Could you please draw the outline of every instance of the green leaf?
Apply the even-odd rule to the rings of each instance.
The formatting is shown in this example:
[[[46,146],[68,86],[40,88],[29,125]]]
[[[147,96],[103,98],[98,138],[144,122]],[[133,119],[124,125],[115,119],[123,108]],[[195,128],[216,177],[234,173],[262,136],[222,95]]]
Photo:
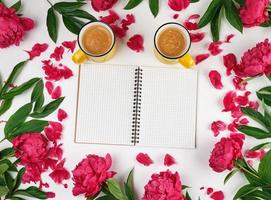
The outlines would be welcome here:
[[[95,199],[96,200],[115,200],[115,198],[110,197],[112,196],[106,195],[104,196],[102,196]],[[88,200],[88,199],[87,198],[87,200]]]
[[[213,39],[213,41],[217,41],[219,40],[220,32],[219,34],[221,22],[221,18],[220,11],[221,13],[221,8],[219,8],[216,12],[215,16],[214,17],[211,21],[211,31]]]
[[[192,200],[188,192],[186,192],[186,200]]]
[[[270,27],[271,25],[271,21],[269,20],[267,21],[266,21],[259,25],[262,27]],[[269,78],[268,78],[269,80],[271,79]]]
[[[266,122],[264,116],[259,112],[255,110],[248,107],[241,107],[241,109],[242,113],[243,113],[260,124],[264,126],[266,126]]]
[[[24,174],[26,170],[24,169],[26,168],[21,168],[18,173],[15,179],[13,189],[14,190],[18,189],[21,184],[22,177]]]
[[[47,197],[46,193],[42,191],[38,188],[34,186],[32,186],[24,190],[18,190],[13,194],[17,195],[21,195],[25,196],[34,197],[40,199],[47,199]]]
[[[217,10],[221,9],[222,3],[224,1],[220,0],[212,0],[212,1],[204,14],[201,18],[198,25],[199,25],[200,29],[201,28],[205,26],[213,19],[216,14]]]
[[[26,200],[26,199],[19,197],[12,197],[11,200]]]
[[[83,10],[80,10],[78,9],[71,12],[65,14],[71,16],[72,16],[80,18],[87,19],[91,21],[97,21],[97,20],[94,16]]]
[[[12,89],[8,92],[2,95],[2,99],[8,99],[12,98],[21,94],[30,88],[37,82],[42,79],[38,78],[33,78],[28,81],[24,83],[19,86]]]
[[[2,161],[1,159],[0,164],[7,164],[9,167],[7,171],[10,171],[17,172],[17,168],[16,167],[10,160],[6,159],[3,160]]]
[[[36,99],[35,105],[33,110],[36,111],[37,111],[42,108],[43,105],[45,100],[44,95],[43,93],[37,100]]]
[[[13,99],[6,99],[8,100],[3,100],[0,106],[0,117],[2,115],[11,107]]]
[[[261,139],[270,138],[271,136],[271,134],[261,129],[255,127],[244,125],[239,125],[239,126],[238,130],[243,133],[249,136],[253,137],[257,139]]]
[[[9,167],[9,165],[5,163],[1,163],[0,166],[0,175],[4,174],[8,169]]]
[[[18,63],[13,69],[7,80],[2,89],[0,92],[0,98],[1,100],[3,93],[4,95],[9,88],[11,83],[12,84],[15,81],[17,77],[20,73],[24,66],[27,62],[28,61],[23,61],[19,63]]]
[[[249,197],[253,197],[262,199],[266,200],[270,200],[271,198],[271,194],[267,193],[269,192],[258,190],[255,191],[249,195]]]
[[[262,88],[258,91],[261,93],[271,93],[271,86],[267,86],[267,87]]]
[[[256,94],[258,98],[259,99],[269,106],[271,106],[271,94],[268,94],[264,92],[258,91],[260,92],[256,92]]]
[[[52,6],[49,10],[48,8],[47,17],[47,22],[46,20],[47,25],[47,28],[50,38],[56,43],[58,36],[58,22],[57,17],[54,11],[54,9]]]
[[[271,149],[271,142],[265,142],[267,143],[263,143],[256,146],[250,149],[252,151],[261,150],[259,149],[264,149],[268,148]]]
[[[244,4],[244,0],[234,0],[235,2],[239,4],[239,6],[243,6]]]
[[[14,180],[10,174],[11,173],[6,172],[4,175],[5,179],[5,182],[10,191],[12,191],[14,187],[14,183],[15,185]]]
[[[0,160],[2,160],[6,158],[13,157],[14,155],[14,151],[12,147],[11,147],[4,149],[0,151]]]
[[[41,78],[36,84],[34,88],[33,89],[31,96],[31,101],[32,103],[35,102],[39,99],[39,97],[43,95],[44,87],[43,81]]]
[[[185,185],[182,184],[182,190],[184,190],[190,188],[189,186]]]
[[[65,97],[61,97],[61,98],[55,100],[49,103],[39,110],[30,114],[31,117],[36,118],[43,118],[49,115],[55,111],[60,105],[63,102],[64,98]]]
[[[134,8],[140,4],[143,0],[129,0],[129,1],[124,8],[125,10],[129,10]]]
[[[1,75],[0,76],[0,92],[3,86],[3,81]]]
[[[13,8],[16,10],[17,13],[20,9],[21,7],[21,0],[18,0],[18,1],[10,7]]]
[[[243,31],[243,25],[240,18],[239,13],[233,2],[230,0],[225,0],[227,1],[222,1],[224,2],[225,12],[226,17],[230,24],[235,28],[242,33]]]
[[[119,185],[115,179],[112,178],[108,180],[107,179],[106,183],[108,187],[108,189],[110,192],[116,199],[121,200],[125,200],[124,194],[123,194]]]
[[[190,0],[190,3],[196,3],[200,1],[201,0]]]
[[[24,123],[30,113],[32,109],[32,103],[28,103],[20,108],[12,115],[11,116],[8,120],[4,128],[5,137],[6,136],[12,132],[18,127]]]
[[[133,169],[132,169],[129,174],[126,182],[124,185],[125,187],[125,193],[128,198],[128,200],[135,200],[135,198],[133,192]]]
[[[5,186],[0,186],[0,197],[4,197],[9,191],[7,187]]]
[[[253,186],[249,184],[247,185],[246,185],[240,188],[234,197],[233,200],[236,200],[240,198],[244,197],[253,192],[257,190],[258,189],[260,188],[258,187]]]
[[[26,122],[23,124],[13,132],[12,133],[8,135],[7,139],[10,140],[19,135],[26,133],[40,132],[43,131],[44,127],[47,126],[48,126],[48,121],[40,120],[31,120],[27,122]]]
[[[54,7],[58,12],[63,13],[71,12],[76,10],[86,4],[87,3],[79,2],[61,2],[54,4]]]
[[[79,34],[80,30],[84,24],[85,23],[73,17],[69,16],[65,16],[63,15],[62,17],[65,27],[71,32],[75,34]]]
[[[240,170],[237,169],[233,170],[229,173],[227,175],[224,180],[224,184],[226,184],[229,180],[229,179],[235,175],[235,174]]]
[[[264,180],[268,182],[270,185],[271,183],[271,169],[270,171],[271,163],[271,150],[269,150],[261,160],[259,165],[258,172],[259,176]]]
[[[159,0],[149,0],[149,6],[152,13],[155,18],[158,14],[159,12]]]
[[[133,188],[133,173],[134,169],[132,169],[129,174],[126,182],[129,188]]]

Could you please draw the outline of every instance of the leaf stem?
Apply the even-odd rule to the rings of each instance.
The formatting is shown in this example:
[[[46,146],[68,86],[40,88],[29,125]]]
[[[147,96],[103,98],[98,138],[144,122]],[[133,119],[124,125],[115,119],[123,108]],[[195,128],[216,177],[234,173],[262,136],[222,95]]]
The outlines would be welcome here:
[[[7,138],[3,138],[0,142],[1,143],[5,141],[6,139]]]
[[[45,0],[51,5],[52,8],[53,6],[53,5],[49,0]]]
[[[236,167],[250,174],[258,179],[262,180],[261,179],[255,172],[254,172],[246,168],[245,168],[237,163],[236,162]]]
[[[258,77],[259,76],[253,76],[255,77],[250,77],[245,79],[239,83],[240,87],[241,85],[248,82],[249,81],[254,79]]]

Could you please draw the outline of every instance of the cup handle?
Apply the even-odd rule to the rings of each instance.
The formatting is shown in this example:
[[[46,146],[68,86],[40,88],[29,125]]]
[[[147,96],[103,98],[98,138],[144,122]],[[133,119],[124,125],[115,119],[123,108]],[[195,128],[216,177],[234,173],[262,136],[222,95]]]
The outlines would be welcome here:
[[[75,64],[81,64],[90,59],[90,57],[81,50],[80,49],[78,50],[73,54],[72,59]]]
[[[184,56],[179,59],[179,63],[183,65],[184,67],[188,69],[193,67],[195,64],[195,62],[193,58],[190,54],[185,54]]]

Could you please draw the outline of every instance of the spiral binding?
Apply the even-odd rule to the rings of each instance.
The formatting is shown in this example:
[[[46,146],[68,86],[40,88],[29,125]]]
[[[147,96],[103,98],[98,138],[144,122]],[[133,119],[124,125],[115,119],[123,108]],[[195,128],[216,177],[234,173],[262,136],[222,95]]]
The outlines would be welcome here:
[[[134,144],[139,143],[140,131],[140,122],[141,104],[142,85],[142,74],[143,70],[139,67],[135,69],[135,73],[134,92],[133,106],[132,127],[132,133],[131,142]]]

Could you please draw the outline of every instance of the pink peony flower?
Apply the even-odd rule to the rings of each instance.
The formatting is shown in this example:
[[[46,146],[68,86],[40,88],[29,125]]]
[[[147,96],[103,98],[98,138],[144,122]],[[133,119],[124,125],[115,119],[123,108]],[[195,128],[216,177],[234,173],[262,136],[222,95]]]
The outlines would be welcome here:
[[[265,39],[264,42],[258,43],[256,46],[244,53],[243,57],[241,59],[240,65],[236,65],[233,69],[236,74],[237,75],[241,77],[251,77],[265,74],[270,75],[271,73],[271,44],[268,39]]]
[[[14,44],[18,46],[22,40],[22,39],[25,34],[25,32],[31,30],[34,26],[34,22],[31,18],[21,17],[17,16],[15,9],[11,8],[7,8],[4,4],[0,3],[0,48],[5,48],[10,46]]]
[[[43,161],[47,156],[48,152],[48,141],[42,134],[38,133],[28,133],[26,134],[20,135],[16,137],[12,140],[13,148],[14,148],[16,157],[21,159],[21,164],[34,163],[39,163]]]
[[[269,19],[268,12],[266,9],[269,3],[269,0],[256,0],[258,1],[252,0],[245,0],[244,5],[245,6],[242,6],[239,12],[242,22],[245,25],[243,26],[250,27],[257,26]]]
[[[189,6],[190,2],[190,0],[168,0],[168,4],[171,9],[175,11],[180,11],[185,9]]]
[[[234,162],[238,159],[242,157],[242,149],[244,137],[242,134],[232,134],[230,137],[226,138],[225,137],[220,140],[215,146],[211,154],[211,156],[209,160],[209,165],[214,171],[218,172],[222,172],[226,170],[231,170],[234,166]]]
[[[74,184],[73,193],[74,197],[84,193],[86,198],[90,198],[94,196],[96,194],[102,189],[102,185],[109,179],[113,177],[116,173],[112,171],[108,171],[112,164],[112,160],[110,155],[108,153],[105,157],[105,158],[97,156],[98,155],[89,155],[79,163],[73,171],[72,170]]]
[[[38,164],[34,164],[32,163],[25,166],[26,171],[22,178],[22,182],[25,183],[29,183],[33,182],[36,183],[41,180],[42,167],[41,166],[38,162]]]
[[[113,5],[119,0],[91,0],[91,4],[94,10],[98,12],[100,11],[104,11],[109,9],[113,7]]]
[[[185,199],[182,194],[182,188],[179,174],[177,172],[173,174],[171,171],[168,170],[164,172],[160,172],[159,174],[152,174],[151,179],[145,187],[144,186],[145,190],[144,195],[141,200],[183,200]]]

